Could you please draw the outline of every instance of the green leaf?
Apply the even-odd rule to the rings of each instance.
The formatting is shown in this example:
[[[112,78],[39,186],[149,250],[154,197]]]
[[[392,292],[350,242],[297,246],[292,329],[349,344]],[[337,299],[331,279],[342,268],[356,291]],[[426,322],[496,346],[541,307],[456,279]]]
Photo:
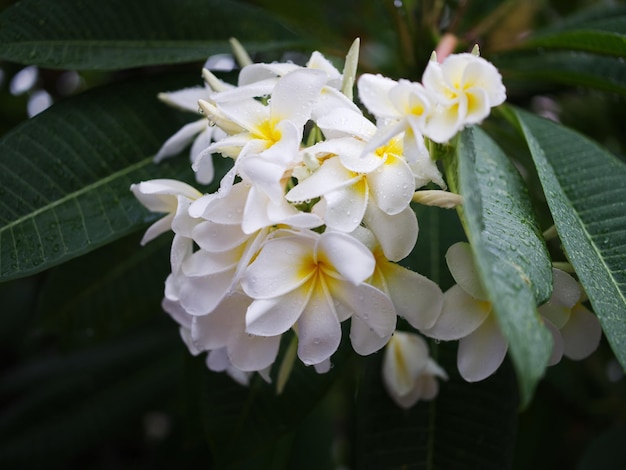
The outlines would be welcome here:
[[[140,246],[140,233],[122,239],[49,270],[41,286],[37,311],[43,328],[58,332],[63,341],[94,342],[141,324],[156,317],[167,318],[175,330],[175,325],[162,310],[161,305],[165,280],[170,270],[169,259],[171,236],[163,235],[145,246]]]
[[[576,31],[565,31],[557,33],[539,35],[532,38],[523,45],[527,47],[555,48],[576,50],[616,56],[620,57],[626,55],[626,34],[614,32],[587,30],[578,30]]]
[[[473,250],[479,276],[495,311],[501,329],[509,344],[509,349],[518,377],[522,407],[528,405],[536,385],[543,374],[552,350],[551,335],[543,325],[536,310],[536,305],[548,299],[551,293],[552,283],[551,263],[532,210],[526,189],[518,172],[496,144],[480,128],[472,127],[462,132],[458,144],[456,158],[458,168],[458,181],[451,180],[452,190],[456,186],[464,201],[460,211],[467,235]],[[447,171],[448,177],[454,177],[454,172]]]
[[[297,44],[297,36],[282,25],[272,16],[259,8],[232,0],[134,0],[130,2],[123,0],[109,0],[102,2],[75,0],[24,0],[7,8],[0,16],[0,59],[50,68],[111,70],[157,64],[178,63],[205,60],[212,54],[230,52],[229,37],[236,37],[251,51],[278,49]]]
[[[514,110],[534,160],[548,204],[565,251],[581,282],[602,325],[605,334],[622,366],[626,368],[626,186],[626,165],[594,142],[572,130],[553,122],[519,110]]]
[[[535,32],[530,38],[520,45],[524,48],[554,48],[583,51],[622,57],[626,54],[626,9],[622,6],[603,6],[585,10],[562,21]]]
[[[439,381],[439,393],[432,402],[421,401],[409,410],[402,410],[389,398],[381,382],[381,354],[369,357],[362,382],[358,388],[356,434],[356,468],[378,470],[406,468],[461,468],[502,469],[511,468],[517,418],[517,398],[514,374],[507,360],[495,374],[483,381],[471,384],[464,381],[456,371],[456,349],[454,345],[441,343],[437,348],[438,362],[449,372],[449,381]]]
[[[547,83],[589,87],[600,90],[626,95],[626,68],[622,57],[616,57],[602,56],[583,52],[569,51],[516,51],[491,57],[494,63],[499,69],[509,90],[525,90],[539,86],[543,86]]]
[[[32,274],[85,253],[143,227],[158,216],[147,212],[136,200],[128,188],[132,183],[159,177],[191,180],[192,176],[188,158],[174,158],[160,165],[153,165],[152,157],[162,143],[184,123],[183,113],[172,109],[156,100],[158,91],[180,88],[194,82],[191,76],[179,76],[178,78],[142,80],[95,90],[57,104],[45,112],[23,123],[0,140],[0,281]]]

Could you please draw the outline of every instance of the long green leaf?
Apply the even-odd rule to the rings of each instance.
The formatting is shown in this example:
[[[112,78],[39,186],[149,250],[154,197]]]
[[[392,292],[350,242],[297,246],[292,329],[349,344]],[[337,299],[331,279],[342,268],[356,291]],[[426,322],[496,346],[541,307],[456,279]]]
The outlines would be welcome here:
[[[619,57],[626,55],[626,34],[614,32],[587,30],[578,30],[576,31],[567,31],[551,34],[545,34],[532,38],[524,44],[525,47],[554,48],[576,50],[616,56]]]
[[[389,398],[381,382],[381,355],[367,358],[367,365],[357,400],[356,447],[356,468],[378,470],[409,468],[431,469],[440,468],[476,468],[497,470],[510,468],[512,463],[517,415],[517,398],[514,374],[507,361],[495,375],[479,383],[470,384],[464,381],[456,371],[456,348],[451,344],[441,344],[438,348],[438,362],[450,373],[449,381],[440,381],[438,397],[431,402],[420,401],[408,411],[402,410]]]
[[[0,59],[52,68],[109,70],[149,65],[205,60],[210,55],[229,51],[228,38],[237,37],[248,48],[255,51],[282,48],[296,43],[297,37],[269,14],[258,8],[232,0],[132,0],[108,0],[103,2],[75,0],[23,0],[7,8],[0,16]]]
[[[491,57],[502,73],[507,86],[510,90],[519,89],[523,90],[540,85],[551,84],[582,86],[626,95],[626,67],[622,57],[614,57],[597,55],[583,52],[552,50],[516,51]]]
[[[544,328],[536,310],[536,304],[543,302],[550,296],[552,284],[551,263],[533,214],[526,189],[517,170],[494,142],[480,128],[472,127],[462,133],[457,147],[458,191],[463,196],[462,215],[468,238],[472,246],[479,275],[497,316],[500,327],[509,344],[509,348],[518,377],[522,406],[526,405],[531,398],[535,387],[545,370],[552,346],[550,333]]]
[[[157,177],[192,179],[188,158],[174,158],[158,166],[153,164],[152,157],[162,143],[183,124],[183,113],[170,109],[155,98],[159,91],[179,88],[193,82],[193,78],[185,76],[174,80],[142,80],[97,90],[60,103],[16,128],[0,140],[0,280],[8,280],[37,272],[92,250],[140,228],[157,216],[148,214],[129,191],[130,184]]]
[[[594,142],[572,130],[553,122],[516,109],[516,114],[532,154],[553,219],[567,255],[582,283],[614,352],[622,366],[626,368],[626,185],[626,165]]]

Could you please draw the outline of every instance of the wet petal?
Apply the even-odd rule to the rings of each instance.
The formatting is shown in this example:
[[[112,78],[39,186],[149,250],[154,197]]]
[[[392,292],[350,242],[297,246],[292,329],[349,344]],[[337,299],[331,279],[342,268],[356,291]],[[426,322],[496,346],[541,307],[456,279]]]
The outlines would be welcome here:
[[[255,299],[269,299],[277,297],[296,289],[306,282],[315,272],[317,268],[315,264],[314,253],[315,239],[306,237],[292,236],[271,239],[265,244],[252,264],[248,266],[241,280],[242,287],[245,293]]]
[[[349,186],[361,177],[356,175],[345,168],[338,157],[334,157],[325,161],[317,171],[308,178],[298,184],[287,193],[285,197],[288,201],[296,203],[316,198],[329,192]]]
[[[191,87],[175,91],[159,93],[158,97],[161,101],[184,110],[198,113],[198,101],[201,99],[207,100],[210,95],[210,91],[204,87]]]
[[[571,309],[574,307],[581,297],[581,290],[579,284],[572,276],[565,272],[558,269],[552,269],[554,286],[552,294],[549,300],[550,303],[562,306]]]
[[[325,193],[324,197],[326,204],[324,218],[326,225],[330,228],[344,232],[351,232],[359,226],[365,214],[367,206],[369,193],[369,189],[364,179],[359,179],[349,186]]]
[[[479,300],[487,300],[486,294],[480,283],[478,272],[477,272],[472,252],[469,243],[463,242],[457,242],[448,249],[445,256],[448,267],[456,282],[469,294]]]
[[[421,330],[431,328],[435,323],[441,313],[443,304],[443,293],[436,283],[421,275],[394,263],[386,263],[383,269],[390,295],[398,315],[404,318],[414,327]]]
[[[333,109],[329,114],[323,116],[316,122],[320,129],[324,132],[324,136],[329,139],[348,136],[360,138],[362,140],[367,140],[376,133],[376,126],[359,112],[345,108]]]
[[[553,323],[548,320],[544,320],[544,325],[552,335],[552,350],[551,355],[548,361],[548,366],[552,366],[558,363],[561,359],[563,355],[564,347],[564,342],[561,334],[559,330]]]
[[[362,284],[357,286],[344,281],[334,280],[328,283],[333,298],[349,308],[353,313],[352,318],[358,317],[367,326],[367,330],[371,332],[380,338],[389,338],[395,329],[397,316],[390,298],[382,291],[368,284]]]
[[[490,315],[474,332],[460,340],[457,358],[457,365],[461,376],[468,382],[474,382],[482,380],[493,374],[502,363],[506,354],[508,346],[506,341],[502,335],[498,326],[494,315]]]
[[[258,371],[266,368],[272,365],[276,358],[280,344],[281,336],[266,337],[250,335],[241,330],[236,338],[229,342],[227,347],[228,355],[233,365],[238,369],[242,371]]]
[[[579,304],[572,309],[570,319],[561,330],[564,342],[564,355],[569,358],[575,360],[580,360],[585,358],[595,351],[599,344],[602,334],[602,330],[599,322],[597,318],[593,313],[583,306]]]
[[[373,232],[380,244],[387,259],[394,261],[398,261],[406,257],[413,249],[417,240],[418,232],[418,224],[416,216],[410,206],[408,206],[398,214],[392,215],[387,214],[381,210],[374,204],[368,204],[364,219],[366,225]]]
[[[341,338],[341,327],[335,311],[333,301],[320,281],[318,282],[311,297],[298,321],[297,327],[298,335],[298,356],[306,365],[318,364],[328,359],[338,348]]]
[[[397,85],[397,82],[389,78],[387,78],[379,74],[375,75],[371,74],[363,74],[359,79],[357,83],[359,99],[371,113],[377,117],[390,117],[395,116],[399,113],[389,98],[389,92],[393,87]]]
[[[295,124],[297,127],[302,128],[310,117],[312,109],[320,95],[322,88],[325,84],[327,79],[327,74],[321,70],[309,69],[297,69],[286,74],[280,79],[273,91],[270,104],[271,114],[271,119],[275,122],[287,119]]]
[[[369,355],[381,349],[388,342],[391,337],[391,333],[385,336],[380,336],[372,330],[368,324],[360,317],[353,315],[351,319],[350,339],[354,351],[363,356]]]
[[[419,335],[397,331],[390,340],[384,351],[382,371],[383,380],[388,390],[393,390],[397,395],[401,396],[409,394],[414,387],[417,379],[426,366],[429,356],[427,344]]]
[[[206,129],[207,125],[207,120],[204,118],[185,125],[169,138],[166,140],[157,153],[154,158],[154,162],[158,163],[167,157],[178,155],[182,151],[191,144],[195,137]]]
[[[384,164],[366,176],[367,180],[372,196],[381,210],[387,214],[394,215],[403,211],[410,203],[415,189],[413,172],[406,162],[400,158],[390,155],[388,155]]]
[[[250,306],[246,314],[246,332],[253,335],[264,336],[274,336],[279,335],[289,330],[299,319],[305,307],[309,301],[309,297],[310,283],[276,298],[255,300]]]
[[[356,285],[362,283],[372,275],[375,265],[375,260],[370,250],[358,240],[350,235],[339,232],[326,231],[319,239],[317,247],[317,254],[318,262],[328,263],[334,267],[346,280]]]
[[[191,315],[206,315],[213,311],[219,304],[231,291],[233,278],[235,273],[235,267],[228,270],[208,275],[188,278],[180,285],[180,302],[184,309]]]
[[[444,340],[455,340],[463,338],[475,331],[486,320],[490,313],[492,308],[491,303],[478,300],[468,294],[459,285],[455,285],[443,294],[443,305],[441,314],[432,328],[421,330],[424,335],[437,339]]]
[[[242,244],[247,239],[248,235],[244,233],[239,225],[229,225],[216,223],[209,221],[199,223],[193,230],[192,235],[193,239],[201,248],[210,252],[220,252],[230,250]]]

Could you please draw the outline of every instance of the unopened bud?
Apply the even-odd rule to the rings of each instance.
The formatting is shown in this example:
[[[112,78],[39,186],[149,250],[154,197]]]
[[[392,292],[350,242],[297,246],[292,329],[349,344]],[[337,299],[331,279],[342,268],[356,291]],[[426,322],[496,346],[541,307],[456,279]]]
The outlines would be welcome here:
[[[448,209],[452,209],[462,204],[463,198],[458,194],[447,191],[439,190],[421,190],[414,193],[412,200],[417,203],[430,206],[434,206]]]

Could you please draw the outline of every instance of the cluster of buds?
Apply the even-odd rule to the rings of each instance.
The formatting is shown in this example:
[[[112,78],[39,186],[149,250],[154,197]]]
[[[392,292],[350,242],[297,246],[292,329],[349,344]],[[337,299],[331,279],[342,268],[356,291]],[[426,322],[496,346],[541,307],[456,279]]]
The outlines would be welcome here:
[[[283,333],[295,332],[298,359],[322,373],[328,370],[342,337],[341,323],[350,320],[350,343],[358,354],[369,355],[389,344],[396,352],[385,359],[385,379],[397,402],[406,407],[436,394],[436,377],[445,378],[446,374],[429,356],[425,341],[394,334],[398,315],[417,330],[438,338],[444,297],[439,285],[397,263],[414,250],[419,226],[411,206],[417,190],[432,182],[445,190],[444,180],[428,150],[428,142],[446,143],[465,126],[482,121],[506,96],[497,68],[475,53],[453,54],[439,64],[435,56],[428,64],[421,83],[363,74],[357,83],[360,101],[375,119],[373,123],[352,100],[358,54],[358,40],[347,55],[343,74],[317,51],[303,67],[292,63],[251,63],[245,56],[236,86],[225,83],[204,69],[205,86],[160,95],[162,99],[185,109],[201,109],[202,118],[184,127],[164,144],[156,160],[175,154],[191,143],[191,160],[199,182],[207,184],[214,178],[212,155],[217,154],[234,162],[215,193],[203,194],[185,183],[171,180],[151,180],[131,186],[135,195],[149,210],[168,213],[147,230],[143,243],[170,229],[174,234],[171,251],[171,272],[166,282],[163,308],[179,323],[182,337],[193,354],[208,352],[207,363],[211,370],[225,371],[243,384],[254,371],[266,378],[277,358]],[[400,379],[393,361],[411,353],[418,350],[419,359],[408,361],[416,367]],[[456,198],[443,191],[443,205]]]

